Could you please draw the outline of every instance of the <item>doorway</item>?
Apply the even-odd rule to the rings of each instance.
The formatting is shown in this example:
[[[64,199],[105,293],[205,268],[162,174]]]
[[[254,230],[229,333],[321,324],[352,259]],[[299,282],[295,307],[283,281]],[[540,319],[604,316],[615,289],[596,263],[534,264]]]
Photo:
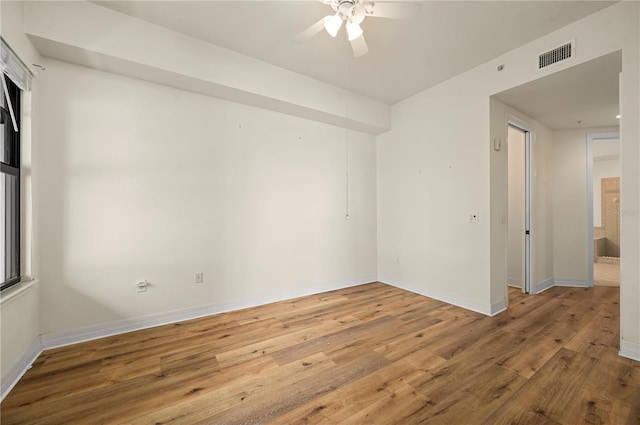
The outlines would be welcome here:
[[[620,286],[620,150],[619,133],[590,133],[587,137],[588,172],[587,177],[588,197],[589,203],[588,240],[593,241],[589,254],[589,282],[596,286]]]
[[[533,202],[530,265],[530,293],[537,293],[555,286],[589,287],[594,283],[588,276],[589,272],[594,273],[589,260],[588,250],[593,248],[593,235],[587,236],[587,207],[585,138],[589,132],[617,132],[620,122],[619,83],[622,60],[622,52],[616,51],[583,63],[578,64],[495,94],[491,98],[490,110],[491,142],[491,203],[494,216],[491,234],[496,238],[491,250],[496,260],[492,265],[492,303],[498,303],[498,297],[507,298],[509,292],[521,292],[522,288],[511,288],[507,277],[508,245],[508,157],[507,152],[500,153],[500,139],[504,140],[504,147],[508,147],[508,123],[524,122],[532,130],[534,163],[532,170],[531,198]],[[621,237],[625,238],[624,222],[622,222]]]
[[[507,179],[507,201],[507,284],[512,287],[520,288],[523,293],[531,293],[531,182],[530,173],[532,132],[523,125],[509,120],[507,132]]]

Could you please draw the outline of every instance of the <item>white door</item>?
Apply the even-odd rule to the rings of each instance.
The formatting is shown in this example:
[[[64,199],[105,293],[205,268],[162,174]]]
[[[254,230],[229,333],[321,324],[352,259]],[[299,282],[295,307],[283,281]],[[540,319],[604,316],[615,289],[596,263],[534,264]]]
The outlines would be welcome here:
[[[507,222],[508,226],[507,233],[507,282],[509,286],[520,287],[524,293],[531,293],[531,213],[530,197],[531,191],[531,132],[516,124],[509,123],[507,140],[508,160],[508,217]]]

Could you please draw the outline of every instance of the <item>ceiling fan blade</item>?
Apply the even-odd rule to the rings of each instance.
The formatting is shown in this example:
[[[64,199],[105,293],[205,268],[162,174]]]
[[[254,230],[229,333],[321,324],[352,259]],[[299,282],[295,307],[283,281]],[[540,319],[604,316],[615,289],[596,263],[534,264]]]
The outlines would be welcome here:
[[[402,19],[408,19],[416,17],[419,13],[421,9],[421,4],[416,2],[408,3],[382,2],[367,2],[365,5],[365,12],[367,16],[383,18]]]
[[[369,50],[366,41],[363,34],[357,38],[353,40],[350,41],[352,47],[353,53],[355,57],[359,57],[364,55],[368,53]]]
[[[325,18],[324,17],[300,33],[296,35],[293,39],[295,43],[301,44],[307,41],[323,30],[325,28],[324,23]]]

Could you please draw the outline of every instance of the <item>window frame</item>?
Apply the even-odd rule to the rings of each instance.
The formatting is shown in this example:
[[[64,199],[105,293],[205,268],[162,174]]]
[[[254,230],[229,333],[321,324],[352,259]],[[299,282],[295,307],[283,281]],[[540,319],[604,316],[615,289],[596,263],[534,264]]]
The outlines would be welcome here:
[[[3,280],[0,284],[0,291],[3,291],[20,282],[22,278],[21,267],[21,248],[22,244],[21,213],[21,139],[20,135],[21,101],[22,91],[4,71],[1,76],[6,84],[2,89],[2,94],[4,98],[4,87],[7,87],[8,95],[11,100],[11,105],[7,104],[5,109],[3,98],[2,106],[5,116],[5,131],[2,148],[5,152],[4,160],[0,160],[0,172],[9,176],[13,176],[16,180],[15,192],[10,200],[12,205],[6,207],[5,224],[10,213],[13,219],[14,230],[16,234],[15,247],[11,247],[10,234],[5,230],[4,240],[0,242],[5,245],[5,249],[10,248],[14,249],[13,265],[16,272],[14,277],[4,280],[4,275],[7,265],[3,271]],[[11,107],[19,130],[14,129],[10,111],[7,110]],[[6,135],[12,135],[9,141],[5,140]],[[3,196],[7,195],[3,187]]]

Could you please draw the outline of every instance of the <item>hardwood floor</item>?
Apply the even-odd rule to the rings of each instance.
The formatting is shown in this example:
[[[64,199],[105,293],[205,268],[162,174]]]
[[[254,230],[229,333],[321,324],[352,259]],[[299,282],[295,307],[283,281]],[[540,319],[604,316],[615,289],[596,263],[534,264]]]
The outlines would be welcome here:
[[[525,296],[511,289],[509,310],[491,318],[379,283],[375,283],[106,338],[44,352],[0,406],[2,424],[396,424],[640,424],[640,362],[618,357],[619,323],[619,288],[599,287],[590,289],[552,288],[537,296]]]

